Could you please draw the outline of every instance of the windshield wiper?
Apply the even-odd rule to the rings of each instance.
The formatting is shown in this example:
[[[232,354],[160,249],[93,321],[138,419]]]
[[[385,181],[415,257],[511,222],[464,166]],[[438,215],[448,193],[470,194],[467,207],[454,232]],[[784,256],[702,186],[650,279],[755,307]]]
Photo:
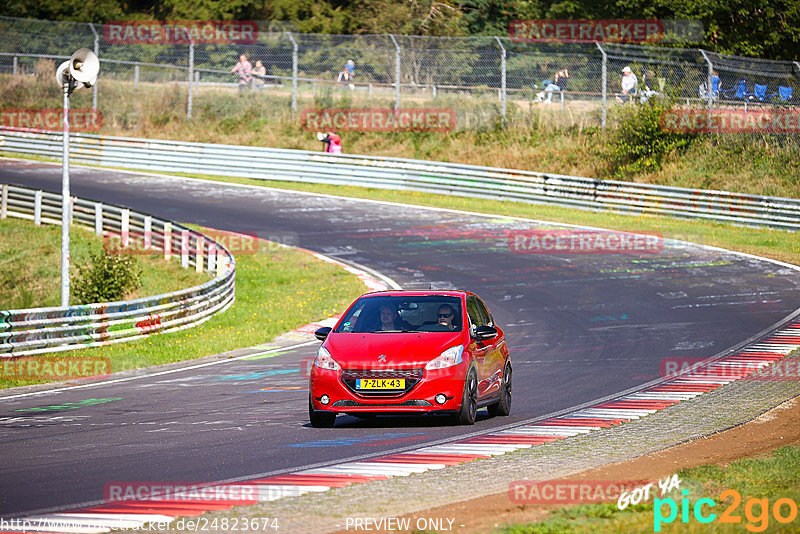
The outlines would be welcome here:
[[[376,330],[372,332],[375,333],[408,333],[417,332],[414,330]]]

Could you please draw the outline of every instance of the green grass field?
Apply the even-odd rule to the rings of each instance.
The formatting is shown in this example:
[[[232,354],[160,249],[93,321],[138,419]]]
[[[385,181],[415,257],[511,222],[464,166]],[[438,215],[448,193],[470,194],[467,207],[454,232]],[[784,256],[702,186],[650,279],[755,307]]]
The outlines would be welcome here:
[[[561,508],[553,511],[545,521],[524,525],[510,525],[498,531],[504,534],[582,534],[632,532],[695,533],[720,533],[759,532],[782,533],[797,532],[800,524],[797,511],[800,503],[800,447],[790,446],[777,449],[768,457],[739,460],[725,466],[709,465],[677,471],[681,482],[681,491],[676,490],[663,496],[655,495],[664,500],[673,499],[676,513],[672,521],[667,521],[671,514],[670,504],[666,502],[658,503],[653,500],[619,510],[616,503],[587,504]],[[695,514],[698,499],[711,499],[717,506],[711,507],[708,501],[701,502],[697,509],[701,519],[716,515],[708,524],[700,522]],[[687,499],[685,517],[683,498]],[[777,503],[780,518],[775,512]],[[687,490],[688,494],[684,496],[682,490]]]

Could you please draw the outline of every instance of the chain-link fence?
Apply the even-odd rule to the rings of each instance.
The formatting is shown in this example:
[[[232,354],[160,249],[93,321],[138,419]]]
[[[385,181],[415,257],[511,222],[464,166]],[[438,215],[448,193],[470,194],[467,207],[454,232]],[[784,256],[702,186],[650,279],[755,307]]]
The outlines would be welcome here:
[[[246,44],[122,44],[105,39],[102,25],[0,18],[0,76],[3,86],[3,107],[59,105],[59,88],[32,88],[18,79],[32,75],[49,84],[56,66],[78,47],[94,49],[102,61],[99,82],[92,91],[77,91],[72,106],[100,108],[107,126],[123,128],[146,119],[155,125],[180,117],[230,121],[236,113],[252,112],[253,117],[269,114],[271,120],[298,121],[302,111],[309,108],[361,108],[397,110],[407,108],[446,108],[454,111],[457,129],[490,128],[502,123],[540,120],[545,109],[553,126],[606,126],[611,111],[625,103],[638,105],[649,99],[667,97],[686,109],[775,109],[799,104],[800,63],[727,56],[702,50],[602,43],[518,43],[507,37],[434,37],[387,35],[331,35],[260,31],[256,41]],[[231,71],[242,53],[264,66],[264,74],[247,79],[245,84]],[[636,77],[636,96],[621,95],[625,77]],[[343,75],[348,60],[352,60],[352,70]]]

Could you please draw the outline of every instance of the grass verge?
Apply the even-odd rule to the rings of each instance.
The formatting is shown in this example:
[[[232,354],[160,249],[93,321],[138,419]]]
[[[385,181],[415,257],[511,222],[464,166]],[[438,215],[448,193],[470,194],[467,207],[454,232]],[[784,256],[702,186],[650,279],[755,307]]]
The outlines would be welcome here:
[[[109,359],[113,372],[187,360],[234,349],[266,343],[278,335],[309,322],[327,317],[340,310],[365,291],[364,285],[355,277],[335,265],[323,262],[304,252],[284,247],[264,245],[254,255],[241,255],[237,257],[236,301],[229,309],[198,326],[184,331],[151,336],[141,340],[38,357],[52,364],[83,359]],[[41,380],[7,379],[0,375],[0,389],[45,382]],[[60,227],[34,227],[38,239],[38,231],[56,231],[60,240]],[[41,244],[42,249],[53,249],[57,260],[61,248],[52,244]],[[31,271],[36,271],[42,262],[34,252],[35,262],[29,261]],[[177,275],[195,272],[185,271],[172,261]],[[0,235],[0,246],[10,246],[12,242]],[[14,240],[13,242],[30,243],[35,241]],[[60,294],[58,282],[52,284]],[[75,247],[73,257],[77,256],[79,247]],[[167,280],[171,276],[168,271],[163,275]],[[198,275],[204,281],[208,279],[206,275]],[[81,244],[87,249],[93,245]]]
[[[800,487],[796,484],[800,477],[800,446],[790,446],[777,449],[768,457],[739,460],[725,466],[707,465],[678,471],[682,490],[689,490],[686,496],[675,490],[662,498],[666,501],[671,498],[675,501],[676,516],[669,523],[670,505],[653,500],[619,510],[616,503],[588,504],[555,509],[545,521],[523,525],[509,525],[500,530],[504,534],[553,534],[557,533],[576,534],[630,532],[679,532],[683,533],[730,532],[797,532],[797,508],[800,501]],[[710,499],[716,504],[712,508],[707,500],[697,508],[702,517],[716,516],[708,524],[700,522],[695,514],[696,503],[702,498]],[[688,499],[686,504],[687,516],[683,515],[683,497]],[[780,521],[778,515],[783,518],[793,517],[792,521]],[[723,522],[723,516],[727,513],[731,522]]]

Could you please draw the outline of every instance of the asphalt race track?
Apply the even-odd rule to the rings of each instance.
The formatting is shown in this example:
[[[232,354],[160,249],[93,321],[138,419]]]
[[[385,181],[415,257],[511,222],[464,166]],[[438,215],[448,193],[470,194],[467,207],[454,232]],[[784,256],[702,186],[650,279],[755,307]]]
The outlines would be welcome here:
[[[2,400],[0,411],[0,518],[102,501],[105,484],[124,481],[202,482],[273,473],[364,455],[373,455],[527,420],[594,400],[657,379],[665,359],[711,357],[778,322],[800,306],[800,272],[778,264],[721,251],[667,242],[660,251],[642,254],[533,254],[512,250],[516,233],[538,228],[536,223],[357,200],[73,167],[71,177],[73,195],[125,206],[173,220],[252,234],[309,249],[375,269],[407,288],[463,288],[481,294],[508,335],[514,367],[514,400],[511,417],[490,419],[484,412],[474,427],[456,427],[438,418],[381,418],[370,422],[341,416],[333,429],[312,429],[307,422],[307,389],[300,362],[315,355],[317,344],[304,345],[276,356],[242,360],[122,382]],[[61,166],[7,161],[0,162],[0,182],[60,192]]]

